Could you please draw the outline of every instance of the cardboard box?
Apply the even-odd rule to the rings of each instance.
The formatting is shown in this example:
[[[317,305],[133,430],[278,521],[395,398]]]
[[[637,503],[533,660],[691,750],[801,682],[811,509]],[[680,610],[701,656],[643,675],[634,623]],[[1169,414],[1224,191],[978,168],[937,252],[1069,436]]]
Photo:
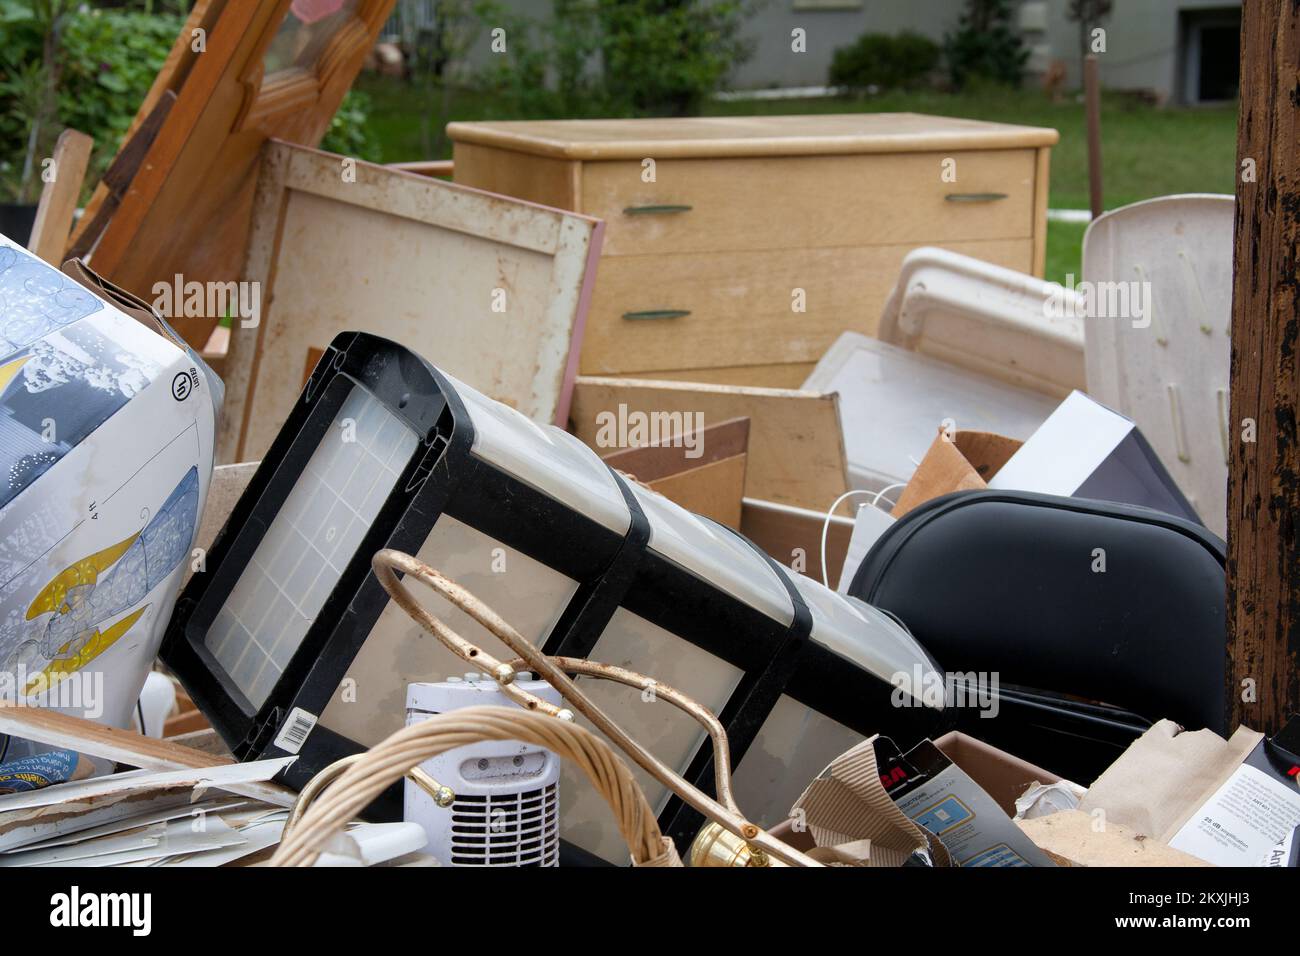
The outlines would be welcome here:
[[[934,739],[935,746],[989,795],[1010,818],[1015,815],[1015,801],[1031,783],[1037,782],[1045,784],[1058,782],[1061,778],[1055,774],[961,732],[953,731]],[[792,821],[785,821],[772,829],[772,834],[801,850],[807,851],[814,846],[811,834],[794,830]]]
[[[220,383],[208,381],[205,367],[151,314],[148,322],[118,308],[116,291],[96,293],[0,236],[0,701],[50,708],[118,727],[126,727],[169,619],[183,573],[193,560],[192,546],[210,481]],[[46,749],[0,738],[0,761]]]

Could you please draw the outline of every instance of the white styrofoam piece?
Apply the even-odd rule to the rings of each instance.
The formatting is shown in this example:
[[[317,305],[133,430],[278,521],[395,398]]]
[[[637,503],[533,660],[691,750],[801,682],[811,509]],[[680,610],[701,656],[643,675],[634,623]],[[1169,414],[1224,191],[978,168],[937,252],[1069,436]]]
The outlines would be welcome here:
[[[807,390],[839,393],[851,486],[875,492],[907,481],[926,452],[940,427],[989,431],[1020,440],[1027,439],[1055,409],[1058,401],[1048,395],[1015,386],[854,332],[844,332],[821,359],[803,386]]]
[[[903,261],[898,280],[882,314],[877,336],[884,341],[1060,398],[1085,384],[1083,321],[1070,306],[1076,296],[1070,290],[1023,273],[935,247],[923,247],[910,252]]]
[[[425,832],[417,822],[361,823],[336,836],[319,855],[313,866],[322,868],[335,867],[365,867],[374,866],[423,849],[426,841]]]
[[[1226,531],[1226,494],[1229,441],[1228,400],[1234,199],[1225,195],[1193,194],[1157,198],[1108,212],[1090,225],[1083,244],[1083,280],[1092,288],[1103,282],[1146,282],[1144,316],[1090,317],[1086,320],[1087,391],[1100,402],[1132,418],[1209,529],[1222,537]]]

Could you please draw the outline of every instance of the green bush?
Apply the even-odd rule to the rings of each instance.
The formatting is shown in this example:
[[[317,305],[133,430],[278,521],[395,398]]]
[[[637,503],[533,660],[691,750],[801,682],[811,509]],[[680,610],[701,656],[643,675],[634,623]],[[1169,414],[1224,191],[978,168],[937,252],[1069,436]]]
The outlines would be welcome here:
[[[971,83],[985,82],[1014,86],[1020,84],[1029,53],[1012,24],[1012,5],[1009,0],[968,0],[957,29],[945,37],[944,50],[952,85],[958,91]]]
[[[835,50],[829,72],[829,85],[860,91],[872,88],[883,90],[914,89],[924,84],[938,64],[941,52],[939,46],[928,38],[914,32],[906,31],[896,35],[869,33],[861,35],[853,44]]]
[[[554,0],[552,16],[543,22],[513,15],[495,0],[482,0],[477,9],[484,24],[504,28],[507,47],[477,79],[497,97],[503,113],[514,116],[686,115],[698,112],[705,99],[719,88],[733,68],[749,56],[750,44],[739,37],[744,16],[752,8],[752,0]]]
[[[106,168],[184,23],[182,16],[170,14],[148,14],[115,9],[93,9],[81,5],[63,19],[57,61],[57,114],[37,134],[35,160],[38,174],[40,159],[48,156],[59,131],[68,126],[94,137],[96,147],[87,179],[93,184]],[[0,73],[6,78],[0,82],[0,176],[9,194],[20,195],[23,165],[35,118],[39,115],[45,72],[43,61],[44,28],[33,3],[16,0],[0,0]],[[34,199],[30,181],[24,199]],[[38,195],[40,182],[33,183]]]
[[[372,162],[381,162],[383,158],[380,144],[368,131],[368,120],[371,109],[371,100],[365,93],[355,90],[349,90],[340,104],[320,145],[321,149]]]

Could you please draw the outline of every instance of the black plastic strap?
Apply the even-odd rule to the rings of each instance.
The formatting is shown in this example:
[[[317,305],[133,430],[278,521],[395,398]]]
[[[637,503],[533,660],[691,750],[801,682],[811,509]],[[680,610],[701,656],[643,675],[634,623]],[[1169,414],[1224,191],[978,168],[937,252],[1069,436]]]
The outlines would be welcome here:
[[[792,603],[792,620],[783,638],[775,647],[765,666],[759,672],[747,674],[718,717],[726,730],[733,769],[738,766],[785,689],[798,665],[812,628],[812,613],[785,567],[736,530],[703,518],[746,542],[774,571],[785,587]],[[677,843],[680,852],[684,852],[704,821],[704,816],[674,796],[660,816],[661,829]],[[715,795],[712,741],[705,739],[682,777],[709,795]]]
[[[543,650],[547,655],[584,658],[588,656],[620,605],[637,572],[648,545],[650,534],[649,521],[635,496],[622,477],[612,468],[606,466],[620,490],[629,511],[629,526],[621,544],[604,572],[593,580],[582,582],[544,643]]]

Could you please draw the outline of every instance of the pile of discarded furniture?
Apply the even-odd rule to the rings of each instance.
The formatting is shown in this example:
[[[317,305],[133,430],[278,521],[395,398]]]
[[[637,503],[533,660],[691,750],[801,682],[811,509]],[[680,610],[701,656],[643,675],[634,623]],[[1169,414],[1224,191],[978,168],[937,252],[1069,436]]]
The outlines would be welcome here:
[[[387,4],[360,2],[321,28],[276,18],[277,5],[198,5],[192,26],[215,26],[207,53],[169,59],[120,155],[74,228],[63,177],[50,185],[31,249],[0,239],[0,681],[0,865],[713,865],[1296,865],[1300,799],[1289,785],[1300,725],[1271,737],[1225,724],[1224,559],[1232,198],[1173,196],[1108,212],[1089,228],[1079,282],[1043,282],[1051,130],[906,114],[451,124],[452,163],[377,166],[313,148],[379,28]],[[1254,787],[1272,811],[1243,819],[1239,794]]]

